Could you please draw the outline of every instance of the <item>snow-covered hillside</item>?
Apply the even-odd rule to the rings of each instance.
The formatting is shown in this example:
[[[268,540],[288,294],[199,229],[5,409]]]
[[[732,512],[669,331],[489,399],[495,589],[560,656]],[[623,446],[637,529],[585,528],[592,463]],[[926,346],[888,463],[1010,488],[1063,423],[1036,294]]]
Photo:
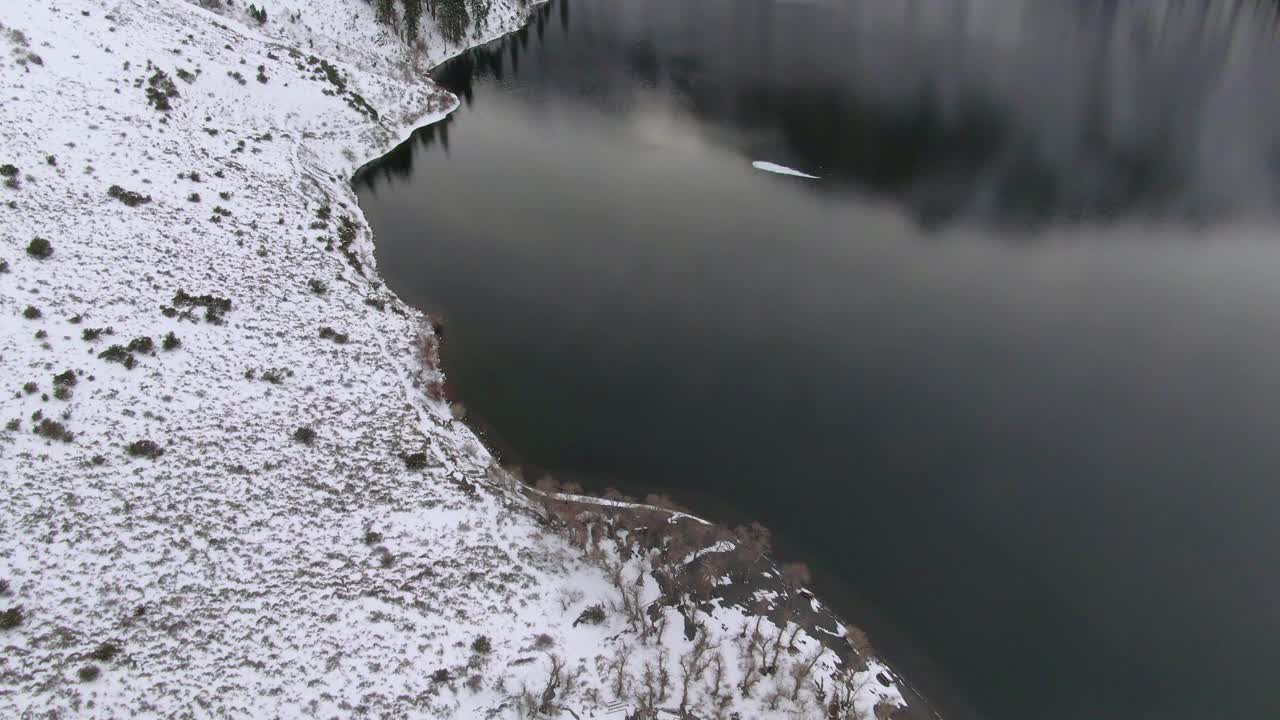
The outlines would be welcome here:
[[[652,558],[614,539],[571,545],[440,399],[435,334],[425,318],[390,294],[378,281],[372,237],[347,180],[355,169],[457,104],[421,72],[455,51],[427,27],[424,51],[414,61],[363,0],[273,0],[261,25],[238,3],[209,10],[180,0],[10,0],[0,4],[0,418],[0,707],[0,717],[293,717],[621,717],[650,705],[711,717],[822,717],[842,690],[845,715],[883,716],[902,700],[879,663],[853,668],[796,625],[780,628],[719,600],[692,614],[692,631],[676,608],[659,605]],[[476,42],[516,28],[527,10],[507,0],[496,0]],[[639,628],[622,584],[647,608]]]

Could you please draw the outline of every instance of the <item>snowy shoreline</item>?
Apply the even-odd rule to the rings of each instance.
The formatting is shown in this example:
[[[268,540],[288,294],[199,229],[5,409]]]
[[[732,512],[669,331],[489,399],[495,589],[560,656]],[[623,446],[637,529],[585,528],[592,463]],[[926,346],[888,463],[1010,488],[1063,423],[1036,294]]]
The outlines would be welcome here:
[[[0,509],[0,714],[285,716],[370,714],[418,717],[514,717],[534,709],[617,718],[650,702],[715,715],[818,717],[837,680],[846,684],[849,716],[887,712],[902,702],[896,687],[876,681],[880,663],[855,672],[798,627],[765,628],[777,671],[764,676],[746,628],[754,619],[733,606],[698,614],[697,642],[682,633],[677,609],[659,605],[652,555],[609,541],[584,552],[546,528],[546,520],[442,400],[434,334],[421,314],[387,291],[377,275],[373,239],[349,181],[355,169],[451,111],[457,103],[406,62],[400,41],[374,22],[372,5],[344,0],[278,0],[259,25],[239,3],[215,13],[178,0],[84,0],[63,7],[17,2],[0,7],[1,153],[0,366],[6,379],[0,466],[7,482]],[[484,42],[520,26],[529,9],[502,0],[491,5]],[[426,23],[425,66],[457,53]],[[617,584],[623,579],[647,612],[627,618]],[[681,663],[714,645],[716,662],[682,673]],[[667,673],[687,687],[644,696],[644,689]]]

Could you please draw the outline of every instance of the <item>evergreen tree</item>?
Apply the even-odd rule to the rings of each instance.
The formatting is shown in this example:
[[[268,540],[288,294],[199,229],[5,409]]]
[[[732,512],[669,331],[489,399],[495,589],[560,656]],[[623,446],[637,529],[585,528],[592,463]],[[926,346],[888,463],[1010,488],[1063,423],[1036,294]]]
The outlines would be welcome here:
[[[449,43],[456,43],[461,41],[470,23],[470,19],[465,0],[433,0],[432,13],[436,20],[443,36]]]
[[[394,0],[376,0],[376,19],[379,23],[390,24],[394,21]]]
[[[491,0],[468,0],[468,7],[471,21],[474,27],[478,30],[482,29],[487,25],[487,21],[491,6]]]
[[[403,11],[404,29],[406,38],[411,47],[416,44],[420,30],[420,22],[422,14],[422,0],[403,0]]]

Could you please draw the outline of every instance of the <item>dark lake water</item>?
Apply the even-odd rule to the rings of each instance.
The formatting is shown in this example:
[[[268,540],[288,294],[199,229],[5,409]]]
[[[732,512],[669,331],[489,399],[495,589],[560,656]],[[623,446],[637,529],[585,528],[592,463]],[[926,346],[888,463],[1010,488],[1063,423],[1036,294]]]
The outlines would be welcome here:
[[[1010,720],[1280,718],[1280,223],[1277,219],[1280,161],[1280,43],[1270,2],[951,0],[554,0],[524,32],[458,59],[438,72],[465,104],[356,178],[388,285],[408,301],[445,317],[449,383],[507,457],[591,482],[663,489],[716,516],[759,519],[785,537],[785,552],[819,567],[817,585],[877,639],[949,716]],[[821,177],[813,181],[757,171],[752,161],[776,162]]]

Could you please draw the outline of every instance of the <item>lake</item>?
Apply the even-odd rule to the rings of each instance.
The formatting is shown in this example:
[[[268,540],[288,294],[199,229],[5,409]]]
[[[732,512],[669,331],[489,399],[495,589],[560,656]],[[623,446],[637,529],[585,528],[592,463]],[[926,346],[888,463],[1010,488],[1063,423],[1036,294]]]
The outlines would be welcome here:
[[[815,589],[860,625],[949,718],[1078,720],[1280,717],[1280,563],[1280,213],[1280,44],[1271,2],[990,0],[553,0],[524,31],[453,60],[436,72],[464,106],[361,172],[355,183],[376,236],[379,268],[394,292],[445,320],[449,387],[503,458],[588,484],[665,491],[715,518],[759,520],[779,533],[783,555],[815,567]],[[817,179],[765,172],[752,163],[777,163]]]

